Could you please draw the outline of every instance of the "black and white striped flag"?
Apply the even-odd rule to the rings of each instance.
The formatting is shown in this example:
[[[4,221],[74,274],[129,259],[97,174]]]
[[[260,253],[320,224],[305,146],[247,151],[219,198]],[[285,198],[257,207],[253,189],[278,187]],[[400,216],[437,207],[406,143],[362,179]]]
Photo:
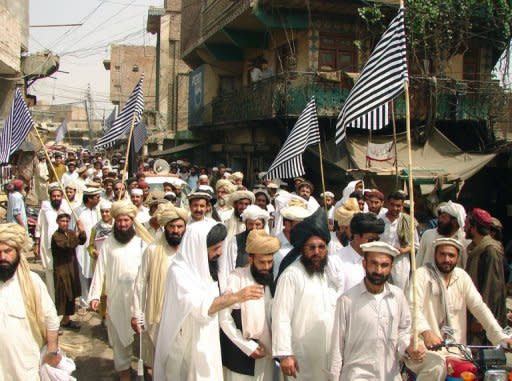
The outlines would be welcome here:
[[[291,178],[300,176],[305,174],[305,170],[303,166],[302,156],[307,146],[320,143],[320,136],[317,112],[315,99],[313,98],[306,106],[272,164],[264,177],[268,179],[281,178]]]
[[[142,75],[125,105],[113,123],[112,126],[96,144],[95,149],[104,148],[109,148],[120,138],[126,133],[130,131],[132,120],[135,113],[135,118],[134,122],[136,126],[141,118],[144,107],[143,84],[144,76]]]
[[[107,133],[110,129],[112,126],[112,125],[116,118],[116,108],[115,106],[109,115],[103,122],[103,129],[104,133]]]
[[[338,117],[336,128],[336,143],[339,144],[346,137],[346,127],[351,126],[362,128],[369,128],[369,122],[373,118],[372,124],[381,128],[386,124],[381,118],[384,112],[383,107],[404,91],[404,81],[408,79],[408,75],[406,55],[406,39],[404,23],[404,11],[402,7],[381,38],[363,69],[359,78],[349,94]]]
[[[133,141],[134,148],[136,153],[138,153],[144,144],[145,141],[147,137],[147,131],[145,123],[141,120],[135,127],[133,133],[132,141]]]
[[[19,88],[17,88],[15,94],[12,106],[1,135],[0,136],[0,164],[7,163],[11,154],[17,150],[24,141],[33,125],[33,121],[29,110],[26,104]]]

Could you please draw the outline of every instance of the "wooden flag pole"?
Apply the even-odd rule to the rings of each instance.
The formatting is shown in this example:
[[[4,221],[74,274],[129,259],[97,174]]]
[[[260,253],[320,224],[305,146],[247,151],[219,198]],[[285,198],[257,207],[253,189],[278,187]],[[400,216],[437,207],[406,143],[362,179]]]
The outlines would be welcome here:
[[[394,153],[395,159],[395,188],[398,189],[400,188],[399,180],[398,165],[397,143],[396,125],[394,100],[392,100],[391,103],[391,114],[392,118],[393,136]]]
[[[410,206],[410,235],[409,239],[410,247],[411,269],[412,276],[411,280],[412,284],[412,323],[413,345],[416,350],[418,343],[417,320],[418,312],[416,286],[416,268],[415,245],[415,221],[414,188],[412,162],[412,148],[411,137],[410,114],[409,87],[407,79],[404,83],[405,97],[406,119],[407,144],[408,152],[408,182]]]
[[[134,112],[132,118],[129,136],[127,146],[125,158],[125,163],[123,171],[122,180],[122,181],[123,186],[125,182],[127,177],[128,164],[129,160],[129,155],[130,149],[135,123],[136,116],[136,112]],[[118,202],[121,198],[122,192],[121,191],[119,195]],[[125,188],[125,193],[127,190],[125,186]]]
[[[78,222],[78,217],[75,212],[71,206],[71,202],[67,196],[65,189],[54,167],[50,157],[43,141],[35,124],[34,123],[33,127],[40,142],[43,148],[47,161],[50,165],[52,171],[60,187],[64,197],[70,206],[71,212],[76,222],[77,220]]]
[[[320,162],[320,166],[321,178],[323,195],[324,205],[324,209],[326,213],[327,217],[327,222],[329,222],[327,207],[326,202],[326,194],[325,181],[323,165],[323,156],[321,144],[321,140],[318,145],[319,151]]]

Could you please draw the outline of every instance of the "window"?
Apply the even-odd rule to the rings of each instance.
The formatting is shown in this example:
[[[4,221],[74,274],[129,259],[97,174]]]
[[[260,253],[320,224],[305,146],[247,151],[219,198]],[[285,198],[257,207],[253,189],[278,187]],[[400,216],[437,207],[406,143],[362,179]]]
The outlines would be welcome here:
[[[357,54],[355,45],[353,43],[354,38],[352,35],[339,33],[324,33],[320,32],[320,43],[318,67],[320,71],[342,70],[348,72],[354,72],[358,71],[357,62]]]

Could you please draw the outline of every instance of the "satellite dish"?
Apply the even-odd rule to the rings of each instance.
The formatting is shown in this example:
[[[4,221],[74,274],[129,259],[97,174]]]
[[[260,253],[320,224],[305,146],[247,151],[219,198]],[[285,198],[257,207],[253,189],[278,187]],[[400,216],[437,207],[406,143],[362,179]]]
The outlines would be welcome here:
[[[164,174],[169,173],[170,169],[170,167],[167,161],[162,159],[156,159],[153,165],[153,170],[158,174]]]

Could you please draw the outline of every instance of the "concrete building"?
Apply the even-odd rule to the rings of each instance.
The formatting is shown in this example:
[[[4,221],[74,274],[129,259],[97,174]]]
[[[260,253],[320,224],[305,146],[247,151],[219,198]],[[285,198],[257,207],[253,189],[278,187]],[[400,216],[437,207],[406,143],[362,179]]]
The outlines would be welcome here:
[[[190,140],[193,136],[188,128],[188,75],[190,68],[181,58],[181,22],[182,0],[165,0],[163,8],[150,7],[148,11],[147,32],[157,35],[157,62],[156,93],[158,108],[157,108],[160,124],[165,132],[159,142],[159,149],[177,146],[182,142]]]

